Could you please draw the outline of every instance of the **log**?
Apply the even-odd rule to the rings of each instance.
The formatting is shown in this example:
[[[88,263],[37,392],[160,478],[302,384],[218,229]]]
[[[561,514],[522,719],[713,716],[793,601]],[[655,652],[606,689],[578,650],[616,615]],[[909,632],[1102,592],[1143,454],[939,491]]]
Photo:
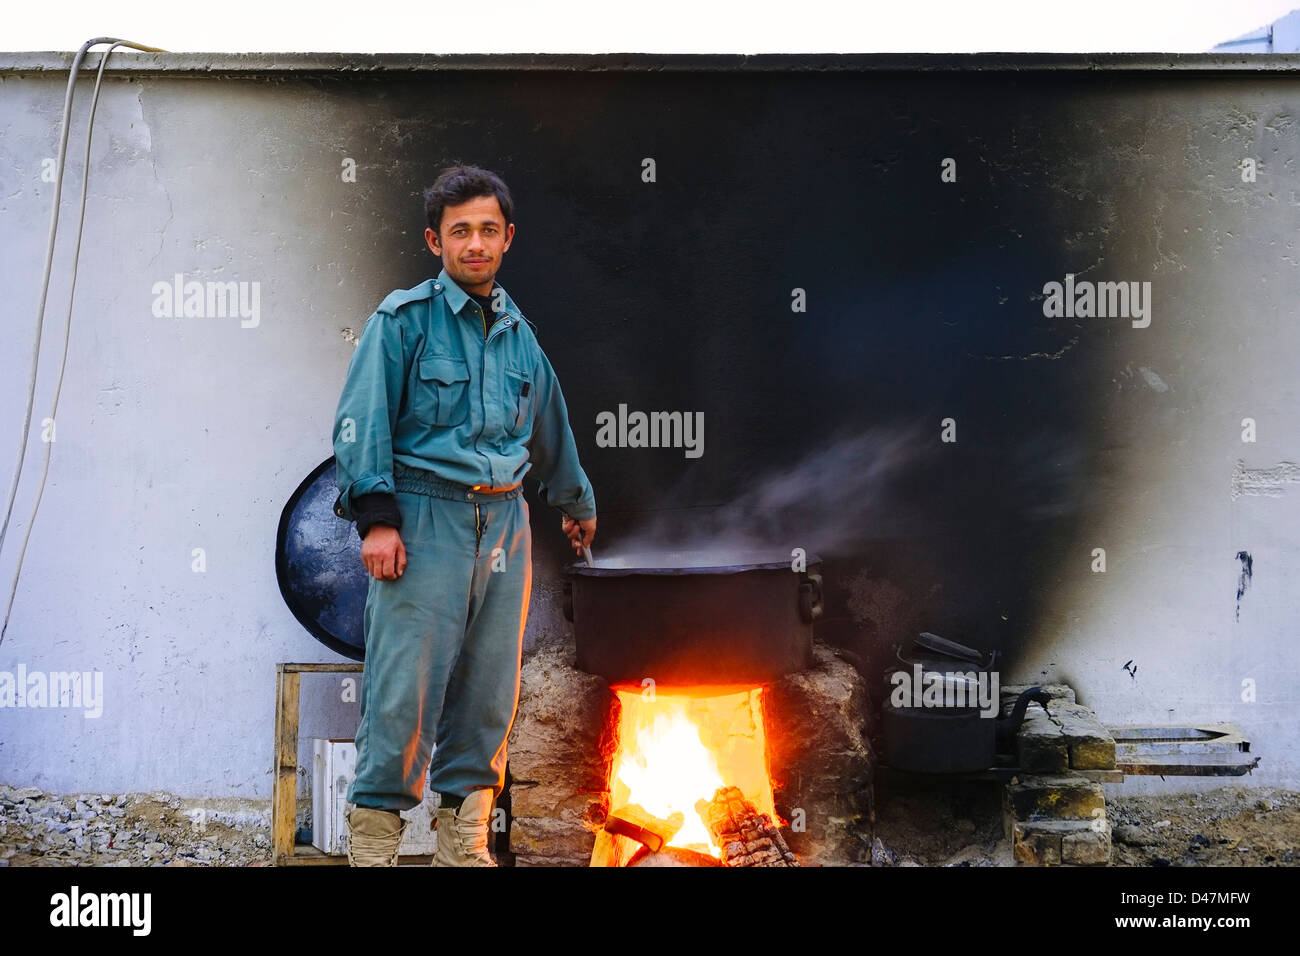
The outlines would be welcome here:
[[[608,814],[605,824],[605,830],[637,841],[655,852],[662,849],[684,825],[685,819],[681,812],[675,812],[667,819],[658,818],[637,804],[630,804]]]
[[[716,845],[722,848],[722,863],[726,866],[799,866],[797,859],[789,849],[778,828],[767,814],[759,813],[737,787],[724,787],[718,789],[711,801],[698,800],[696,808],[705,822]]]
[[[721,867],[722,863],[710,855],[686,848],[669,846],[658,852],[652,852],[646,847],[641,847],[628,864],[629,867]]]
[[[590,862],[590,867],[625,867],[637,852],[645,849],[643,845],[632,839],[602,829],[597,833]]]

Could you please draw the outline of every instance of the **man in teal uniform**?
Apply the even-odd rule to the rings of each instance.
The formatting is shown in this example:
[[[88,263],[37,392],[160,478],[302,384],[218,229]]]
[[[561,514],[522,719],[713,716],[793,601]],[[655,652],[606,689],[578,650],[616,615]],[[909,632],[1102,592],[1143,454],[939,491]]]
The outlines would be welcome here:
[[[580,464],[560,384],[527,319],[494,278],[514,235],[513,202],[506,186],[495,174],[470,165],[445,169],[425,195],[426,243],[444,265],[437,278],[389,295],[366,323],[350,365],[334,425],[339,517],[356,521],[370,582],[364,617],[366,647],[355,780],[348,794],[349,858],[353,865],[394,865],[405,824],[397,813],[421,803],[427,767],[431,786],[441,794],[434,865],[495,866],[486,846],[493,802],[503,788],[508,734],[517,708],[523,636],[531,587],[531,539],[528,507],[521,493],[525,472],[539,479],[540,499],[564,512],[561,527],[577,552],[591,543],[597,525],[593,490]]]

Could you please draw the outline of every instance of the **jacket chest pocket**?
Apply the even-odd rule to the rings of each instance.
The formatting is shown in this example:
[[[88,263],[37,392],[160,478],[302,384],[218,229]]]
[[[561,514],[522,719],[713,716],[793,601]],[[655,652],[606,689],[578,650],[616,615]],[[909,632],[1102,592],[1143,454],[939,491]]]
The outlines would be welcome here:
[[[533,383],[529,374],[516,368],[507,366],[504,370],[504,380],[506,388],[505,403],[506,419],[505,424],[507,432],[511,437],[518,437],[526,431],[530,420],[533,398]]]
[[[463,423],[468,416],[470,376],[468,366],[464,360],[440,356],[424,356],[419,360],[417,384],[412,399],[412,411],[415,418],[423,424],[431,426],[448,427]]]

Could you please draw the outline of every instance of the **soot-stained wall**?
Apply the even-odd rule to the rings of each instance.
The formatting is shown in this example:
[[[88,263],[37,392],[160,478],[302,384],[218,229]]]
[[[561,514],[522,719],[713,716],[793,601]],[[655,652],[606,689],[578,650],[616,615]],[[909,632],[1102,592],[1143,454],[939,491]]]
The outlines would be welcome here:
[[[111,68],[100,105],[70,358],[53,469],[0,668],[103,670],[104,716],[8,710],[0,743],[9,777],[58,789],[171,789],[184,793],[268,796],[274,662],[337,659],[305,634],[279,600],[270,560],[280,506],[329,449],[332,415],[356,333],[383,296],[438,272],[423,243],[420,192],[446,163],[465,160],[500,172],[515,193],[517,234],[498,279],[533,322],[561,381],[601,517],[594,550],[761,539],[786,552],[801,547],[823,556],[829,604],[821,632],[877,661],[920,628],[1002,653],[1004,680],[1067,679],[1107,724],[1235,720],[1265,757],[1252,782],[1295,785],[1297,652],[1288,632],[1295,615],[1297,348],[1297,78],[1294,72],[1211,69],[1214,59],[1184,58],[1175,69],[1079,69],[1081,60],[979,59],[830,70],[549,69],[401,66],[363,72],[246,65],[238,75],[203,75],[145,56],[140,69]],[[14,59],[0,85],[7,190],[0,275],[11,295],[1,448],[16,443],[52,186],[41,180],[42,158],[55,155],[64,75]],[[151,287],[180,273],[187,279],[259,282],[259,320],[155,317]],[[703,415],[703,450],[600,446],[597,419],[620,409]],[[554,513],[533,500],[536,572],[528,642],[565,625],[557,612],[560,564],[569,558]],[[1049,285],[1121,283],[1136,295],[1118,315],[1054,309]],[[61,247],[50,301],[66,302],[67,246]],[[38,396],[49,396],[58,355],[47,349]],[[347,734],[355,713],[340,703],[332,733]]]

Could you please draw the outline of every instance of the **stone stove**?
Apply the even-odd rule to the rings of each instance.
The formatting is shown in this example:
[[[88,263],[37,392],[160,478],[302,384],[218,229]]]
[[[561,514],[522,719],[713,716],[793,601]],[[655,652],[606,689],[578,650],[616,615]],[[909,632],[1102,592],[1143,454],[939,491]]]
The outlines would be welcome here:
[[[619,746],[621,707],[617,693],[603,678],[577,670],[572,641],[546,643],[524,660],[518,711],[509,742],[507,796],[501,803],[509,807],[508,848],[518,866],[588,866],[611,809],[611,796],[618,783],[611,779]],[[874,761],[867,733],[870,704],[866,683],[830,646],[814,641],[812,666],[763,685],[760,695],[766,769],[781,834],[801,865],[846,865],[869,860],[874,824],[872,789]],[[673,688],[659,687],[657,692],[671,696]]]

